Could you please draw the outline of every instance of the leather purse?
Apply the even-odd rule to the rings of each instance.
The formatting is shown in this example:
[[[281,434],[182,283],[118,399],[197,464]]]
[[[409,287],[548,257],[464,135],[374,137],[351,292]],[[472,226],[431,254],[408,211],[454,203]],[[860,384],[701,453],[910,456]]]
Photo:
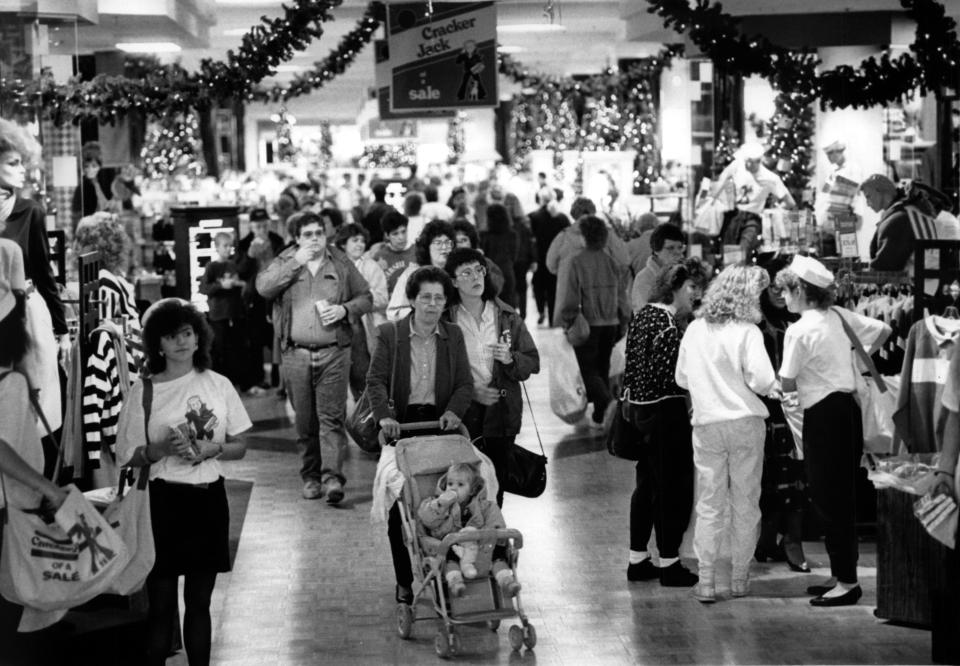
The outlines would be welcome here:
[[[521,382],[541,450],[541,454],[530,451],[514,443],[508,450],[506,458],[506,472],[503,479],[502,488],[504,492],[531,498],[539,497],[545,490],[547,479],[546,467],[547,461],[533,411],[525,385]]]
[[[346,419],[345,428],[352,439],[364,451],[370,453],[376,453],[380,451],[381,447],[379,436],[380,427],[374,416],[368,393],[369,389],[365,389],[356,404],[353,413]],[[390,378],[390,394],[388,400],[388,408],[394,413],[394,394],[396,382],[395,372],[398,348],[396,323],[394,321],[394,344]]]
[[[586,343],[590,334],[590,325],[583,314],[582,310],[580,310],[570,327],[564,330],[564,335],[571,346],[578,347]]]

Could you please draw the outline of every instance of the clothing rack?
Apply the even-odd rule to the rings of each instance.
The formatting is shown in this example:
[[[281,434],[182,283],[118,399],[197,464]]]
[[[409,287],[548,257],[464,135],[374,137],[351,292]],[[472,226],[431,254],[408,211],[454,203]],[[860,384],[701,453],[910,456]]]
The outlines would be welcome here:
[[[90,333],[99,326],[100,321],[99,302],[99,285],[100,257],[98,252],[94,251],[80,255],[78,261],[79,288],[78,321],[79,350],[84,363],[80,367],[84,367],[86,359],[90,356]]]
[[[46,231],[49,249],[49,258],[56,282],[62,286],[66,285],[66,235],[64,229],[59,229],[51,231]]]
[[[960,240],[928,240],[918,239],[915,246],[914,259],[914,289],[916,301],[914,309],[914,322],[924,318],[925,314],[941,314],[945,307],[954,303],[948,298],[942,295],[943,286],[955,280],[960,280]],[[928,281],[936,281],[936,289],[933,294],[927,293],[926,285]]]

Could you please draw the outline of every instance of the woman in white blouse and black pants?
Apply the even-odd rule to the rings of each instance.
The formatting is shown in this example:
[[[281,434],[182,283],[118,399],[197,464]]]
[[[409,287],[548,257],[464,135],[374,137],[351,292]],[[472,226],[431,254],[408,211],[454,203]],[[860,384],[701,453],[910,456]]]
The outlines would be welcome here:
[[[823,584],[809,587],[807,592],[816,596],[810,601],[813,606],[838,606],[856,604],[862,595],[857,576],[858,547],[856,533],[856,482],[863,446],[863,434],[860,408],[854,398],[856,387],[851,342],[844,328],[844,320],[869,355],[882,344],[892,331],[884,322],[831,306],[834,298],[834,275],[815,259],[799,256],[776,277],[776,285],[782,288],[788,310],[801,315],[801,319],[790,325],[785,334],[783,358],[780,374],[785,404],[800,404],[804,411],[802,436],[810,499],[823,524],[826,548],[831,564],[831,578]]]

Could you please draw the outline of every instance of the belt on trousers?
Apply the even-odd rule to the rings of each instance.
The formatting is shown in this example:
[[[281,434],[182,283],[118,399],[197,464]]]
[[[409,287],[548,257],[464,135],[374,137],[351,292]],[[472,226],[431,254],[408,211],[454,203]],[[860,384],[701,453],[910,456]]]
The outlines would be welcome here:
[[[208,482],[200,483],[191,483],[171,481],[164,479],[153,479],[151,483],[160,483],[173,486],[184,487],[201,490],[206,490],[212,484]]]
[[[291,346],[294,348],[307,350],[312,352],[339,346],[339,342],[331,342],[333,343],[311,345],[307,345],[295,343],[291,343]]]

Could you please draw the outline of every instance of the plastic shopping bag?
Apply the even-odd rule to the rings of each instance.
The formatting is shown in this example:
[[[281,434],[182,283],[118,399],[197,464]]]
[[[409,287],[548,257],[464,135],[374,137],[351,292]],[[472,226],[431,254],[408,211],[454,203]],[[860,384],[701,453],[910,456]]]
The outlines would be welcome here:
[[[0,563],[0,594],[11,602],[44,611],[66,609],[80,605],[108,590],[117,575],[127,564],[129,556],[122,539],[78,489],[70,485],[67,499],[57,512],[53,523],[46,523],[38,511],[8,506]]]
[[[559,331],[550,347],[550,406],[554,414],[567,423],[574,424],[582,420],[586,412],[587,404],[586,391],[574,350]]]
[[[694,223],[694,229],[698,232],[710,236],[717,236],[721,231],[725,207],[719,200],[715,202],[708,198],[696,211]]]

